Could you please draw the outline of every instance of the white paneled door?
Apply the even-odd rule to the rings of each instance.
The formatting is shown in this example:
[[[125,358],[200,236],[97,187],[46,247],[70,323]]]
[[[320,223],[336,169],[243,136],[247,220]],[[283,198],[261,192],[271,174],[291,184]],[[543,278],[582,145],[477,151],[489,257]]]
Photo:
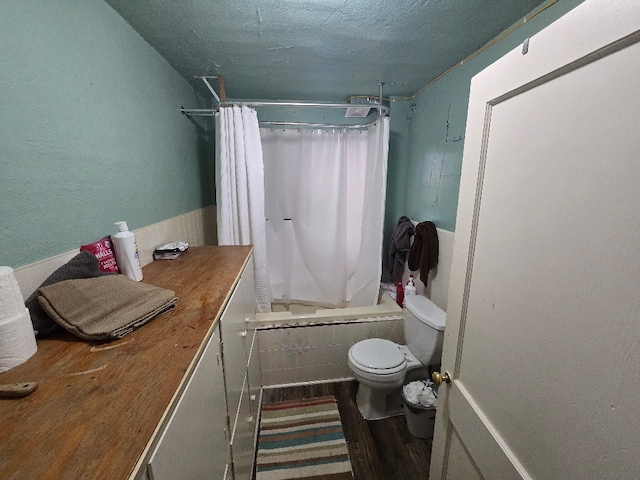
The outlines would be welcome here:
[[[450,374],[451,383],[441,387],[430,479],[634,479],[640,475],[640,48],[640,1],[589,0],[529,40],[528,49],[516,49],[472,79],[455,241],[442,369]]]

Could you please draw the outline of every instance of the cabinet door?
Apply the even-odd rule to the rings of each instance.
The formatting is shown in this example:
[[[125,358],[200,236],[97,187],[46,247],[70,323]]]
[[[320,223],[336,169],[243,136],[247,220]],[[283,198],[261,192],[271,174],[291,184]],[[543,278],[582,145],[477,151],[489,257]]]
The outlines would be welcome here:
[[[222,366],[219,357],[219,337],[217,328],[208,343],[152,455],[148,467],[149,480],[183,480],[209,478],[223,478],[228,467],[228,444],[226,428],[227,423],[226,416]]]
[[[260,390],[260,381],[257,361],[258,355],[252,356],[252,349],[255,344],[255,293],[252,258],[250,258],[220,320],[223,349],[223,361],[228,410],[231,428],[230,448],[234,479],[251,479],[254,460],[258,402],[259,395],[253,393]]]
[[[251,413],[256,419],[258,415],[261,381],[257,334],[255,321],[256,313],[255,295],[253,291],[248,293],[249,297],[244,301],[245,307],[245,322],[247,333],[245,345],[247,357],[247,363],[248,385]],[[253,285],[253,277],[251,282]]]
[[[220,320],[221,335],[223,347],[223,357],[225,384],[227,395],[229,417],[233,420],[238,407],[243,390],[243,386],[247,370],[247,361],[250,344],[247,338],[247,324],[246,319],[252,308],[255,315],[255,299],[253,277],[253,262],[249,260]]]
[[[252,475],[255,450],[256,417],[251,412],[247,377],[245,376],[242,393],[233,425],[231,442],[230,446],[235,480],[250,480]]]
[[[257,334],[255,328],[253,331],[249,330],[251,337],[248,365],[247,369],[248,379],[248,386],[250,405],[251,414],[257,418],[259,411],[259,407],[261,383]]]
[[[245,342],[245,352],[247,359],[247,364],[250,357],[253,339],[256,328],[256,309],[255,290],[253,264],[253,259],[251,258],[248,263],[244,273],[243,278],[247,285],[241,292],[242,298],[242,305],[244,316],[245,328],[248,333],[247,336],[247,342]]]
[[[240,402],[235,413],[235,419],[232,423],[231,453],[235,480],[245,479],[250,480],[254,465],[260,402],[260,379],[257,346],[257,336],[254,329],[246,343],[249,347],[249,355],[247,373],[244,380]],[[230,417],[233,418],[232,411]]]

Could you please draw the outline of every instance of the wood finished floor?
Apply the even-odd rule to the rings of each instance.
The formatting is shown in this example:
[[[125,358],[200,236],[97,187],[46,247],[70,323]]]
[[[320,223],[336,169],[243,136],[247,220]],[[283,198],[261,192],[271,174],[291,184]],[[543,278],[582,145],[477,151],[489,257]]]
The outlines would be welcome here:
[[[431,450],[431,440],[418,439],[409,433],[404,415],[376,421],[364,420],[357,408],[355,401],[357,382],[352,381],[279,388],[265,389],[263,393],[263,402],[267,403],[288,400],[296,400],[328,395],[332,395],[336,398],[349,451],[355,480],[399,480],[428,479]]]

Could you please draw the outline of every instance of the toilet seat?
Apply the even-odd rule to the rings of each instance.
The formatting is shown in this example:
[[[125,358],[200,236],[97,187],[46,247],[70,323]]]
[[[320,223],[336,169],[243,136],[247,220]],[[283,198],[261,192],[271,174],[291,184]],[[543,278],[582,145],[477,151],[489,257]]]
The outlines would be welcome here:
[[[354,367],[363,372],[376,375],[393,375],[405,370],[407,362],[405,356],[399,349],[397,344],[388,340],[374,338],[360,341],[353,345],[349,351],[349,358]]]

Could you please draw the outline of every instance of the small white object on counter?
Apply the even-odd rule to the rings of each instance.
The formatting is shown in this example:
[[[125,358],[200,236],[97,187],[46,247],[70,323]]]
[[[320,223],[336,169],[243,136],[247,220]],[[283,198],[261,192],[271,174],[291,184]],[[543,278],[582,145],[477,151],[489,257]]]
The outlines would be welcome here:
[[[172,242],[164,244],[160,246],[156,247],[155,251],[160,251],[164,252],[168,251],[175,252],[182,252],[186,251],[189,247],[188,242],[178,241],[180,242]]]
[[[4,372],[25,362],[35,354],[37,350],[37,345],[33,328],[28,308],[23,308],[23,312],[11,318],[0,321],[0,372]]]
[[[18,284],[12,268],[7,266],[0,266],[0,322],[9,318],[14,317],[22,312],[25,308],[25,304]]]
[[[0,269],[0,373],[23,363],[36,353],[37,345],[29,311],[25,306],[24,301],[12,268],[3,266]]]
[[[129,278],[136,281],[141,281],[143,277],[142,270],[139,259],[139,255],[137,245],[135,240],[135,236],[132,232],[128,231],[128,226],[123,220],[115,223],[120,231],[111,237],[115,248],[116,259],[119,270]]]

